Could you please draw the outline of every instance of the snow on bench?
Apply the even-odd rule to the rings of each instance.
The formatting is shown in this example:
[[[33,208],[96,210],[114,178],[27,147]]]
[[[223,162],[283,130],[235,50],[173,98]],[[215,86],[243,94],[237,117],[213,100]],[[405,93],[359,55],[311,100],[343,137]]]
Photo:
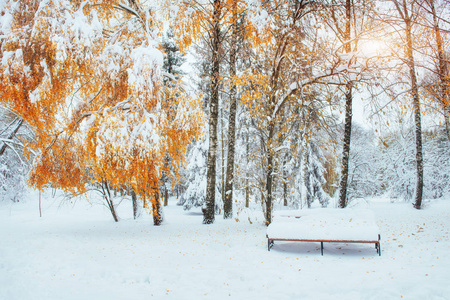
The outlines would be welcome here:
[[[367,209],[327,209],[311,209],[292,211],[279,211],[274,214],[273,222],[268,226],[266,235],[268,239],[268,251],[272,248],[275,241],[290,241],[321,242],[321,254],[323,255],[323,242],[342,243],[373,243],[379,255],[381,255],[380,240],[379,229],[375,222],[373,212]]]

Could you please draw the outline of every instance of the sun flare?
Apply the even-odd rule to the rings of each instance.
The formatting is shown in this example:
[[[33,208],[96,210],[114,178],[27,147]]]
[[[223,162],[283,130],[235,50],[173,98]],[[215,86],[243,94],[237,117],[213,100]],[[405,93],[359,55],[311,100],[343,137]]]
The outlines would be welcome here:
[[[381,56],[387,52],[388,51],[388,47],[385,41],[378,39],[372,38],[374,39],[366,39],[362,41],[361,42],[359,47],[361,52],[366,56],[371,57],[377,56]]]

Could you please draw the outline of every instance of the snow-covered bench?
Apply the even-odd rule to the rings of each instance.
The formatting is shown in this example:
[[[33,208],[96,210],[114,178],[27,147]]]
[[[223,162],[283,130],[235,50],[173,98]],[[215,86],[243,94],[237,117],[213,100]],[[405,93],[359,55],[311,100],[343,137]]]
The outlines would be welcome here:
[[[273,246],[275,241],[321,242],[321,254],[323,255],[323,242],[338,243],[374,243],[378,254],[381,255],[380,238],[379,230],[372,211],[365,209],[308,209],[297,211],[280,211],[275,213],[273,221],[267,228],[268,248],[269,252]]]

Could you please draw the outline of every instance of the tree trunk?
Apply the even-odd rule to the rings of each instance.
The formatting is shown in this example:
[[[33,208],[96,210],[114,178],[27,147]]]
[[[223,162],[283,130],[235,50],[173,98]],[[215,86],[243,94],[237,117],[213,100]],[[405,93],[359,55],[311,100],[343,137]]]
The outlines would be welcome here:
[[[351,83],[347,83],[346,92],[345,96],[346,98],[345,124],[343,146],[342,163],[342,169],[340,185],[339,206],[340,208],[344,208],[347,206],[348,202],[347,194],[349,169],[350,146],[351,138],[352,116],[352,87]]]
[[[222,149],[221,150],[221,194],[222,202],[224,205],[225,201],[225,163],[225,147],[224,132],[223,115],[224,109],[224,105],[223,104],[221,110],[220,108],[221,134],[221,145]]]
[[[414,110],[415,127],[416,145],[416,157],[417,179],[415,201],[414,207],[417,209],[421,208],[423,189],[423,160],[422,147],[421,124],[421,116],[419,94],[417,84],[417,80],[415,74],[414,62],[412,57],[410,55],[411,62],[410,71],[412,90]],[[411,51],[407,51],[412,54],[412,48],[407,47],[411,50]]]
[[[41,198],[41,191],[39,191],[39,211],[40,217],[42,217],[42,213]]]
[[[164,188],[164,206],[168,206],[168,200],[169,196],[168,194],[168,190],[165,186]]]
[[[148,207],[147,200],[145,196],[143,196],[143,209],[149,208]]]
[[[245,207],[248,208],[249,208],[250,196],[249,194],[248,179],[246,179],[245,195]]]
[[[343,145],[342,164],[342,169],[340,185],[339,206],[341,208],[345,208],[348,203],[347,191],[348,185],[348,180],[350,149],[351,136],[352,118],[352,84],[349,79],[346,85],[346,89],[345,96],[346,100],[345,107],[345,124]],[[351,42],[351,8],[352,10],[351,0],[346,0],[346,26],[344,36],[344,42],[345,40],[344,48],[347,54],[352,51]]]
[[[134,219],[137,219],[138,215],[138,208],[137,197],[135,192],[132,188],[131,193],[132,201],[133,211],[133,215]]]
[[[247,166],[245,184],[245,207],[249,207],[250,198],[249,179],[248,179],[250,175],[248,171],[249,159],[249,131],[247,126],[246,146],[246,164]]]
[[[411,93],[413,100],[415,126],[416,148],[416,166],[417,178],[415,200],[414,206],[417,210],[421,208],[423,189],[423,160],[422,147],[421,124],[421,120],[420,101],[417,80],[415,72],[415,63],[413,53],[412,28],[412,21],[408,10],[406,1],[403,0],[401,6],[397,0],[393,1],[400,16],[403,20],[405,24],[406,46],[406,51],[407,65],[409,69],[411,85]]]
[[[423,160],[422,147],[421,124],[421,117],[420,104],[419,93],[417,84],[417,80],[415,72],[415,63],[413,55],[412,34],[412,28],[411,21],[408,16],[405,21],[406,21],[407,49],[407,53],[408,65],[410,74],[411,86],[411,91],[413,99],[414,113],[415,125],[416,147],[416,157],[417,179],[415,201],[414,207],[417,209],[421,208],[422,197],[423,191]],[[404,2],[405,15],[407,13],[405,0]]]
[[[448,74],[448,65],[447,61],[445,57],[443,41],[441,35],[441,30],[439,26],[438,20],[434,4],[434,0],[427,0],[430,7],[433,18],[433,25],[437,48],[438,54],[438,74],[440,81],[439,91],[442,104],[447,138],[450,142],[450,122],[449,118],[450,112],[450,88],[450,84]]]
[[[272,205],[273,200],[272,196],[273,178],[273,154],[271,150],[271,144],[274,133],[274,125],[270,123],[269,127],[267,143],[266,149],[267,153],[267,162],[266,185],[266,213],[265,211],[266,226],[270,225],[272,218]]]
[[[23,123],[23,119],[20,119],[19,122],[16,127],[10,134],[7,138],[9,140],[13,139],[22,125]],[[1,157],[4,153],[7,147],[7,143],[5,142],[3,142],[3,144],[1,148],[0,149],[0,155]],[[13,124],[15,121],[14,119]]]
[[[207,170],[207,181],[205,206],[203,209],[203,216],[204,214],[203,223],[206,224],[210,224],[214,223],[215,213],[215,200],[216,178],[217,139],[218,107],[219,94],[220,74],[219,47],[220,49],[220,26],[221,4],[221,0],[214,0],[213,25],[211,37],[212,39],[212,59],[211,82],[211,96],[210,105],[209,128],[209,144]]]
[[[273,174],[273,158],[271,153],[269,151],[267,163],[268,162],[266,178],[266,193],[267,191],[266,200],[266,212],[265,216],[266,222],[266,226],[267,226],[271,223],[272,217],[272,194]]]
[[[234,169],[235,143],[236,120],[237,102],[237,89],[236,85],[233,81],[236,75],[237,38],[237,2],[236,0],[232,3],[233,17],[233,30],[231,40],[230,65],[230,75],[232,82],[230,90],[230,107],[229,118],[228,141],[227,169],[226,173],[225,190],[224,213],[224,219],[232,218],[233,213],[232,209],[233,197]]]
[[[101,185],[104,198],[107,203],[109,209],[112,215],[115,222],[117,222],[119,221],[115,208],[111,194],[110,189],[106,180],[103,180]]]
[[[152,204],[152,209],[154,225],[157,226],[159,226],[162,222],[162,216],[161,205],[159,197],[159,191],[157,190],[155,190],[154,196],[155,198],[153,203]]]

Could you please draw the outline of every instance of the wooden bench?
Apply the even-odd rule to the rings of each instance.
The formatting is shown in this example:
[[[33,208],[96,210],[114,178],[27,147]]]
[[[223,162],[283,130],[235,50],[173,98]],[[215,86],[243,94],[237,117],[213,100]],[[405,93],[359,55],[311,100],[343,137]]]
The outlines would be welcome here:
[[[273,247],[275,241],[295,242],[320,242],[321,246],[321,255],[323,255],[323,243],[365,243],[374,244],[377,252],[381,257],[381,247],[379,230],[375,222],[373,214],[370,210],[362,209],[311,209],[313,210],[291,211],[284,211],[276,213],[272,223],[268,226],[266,235],[268,240],[268,252]]]

